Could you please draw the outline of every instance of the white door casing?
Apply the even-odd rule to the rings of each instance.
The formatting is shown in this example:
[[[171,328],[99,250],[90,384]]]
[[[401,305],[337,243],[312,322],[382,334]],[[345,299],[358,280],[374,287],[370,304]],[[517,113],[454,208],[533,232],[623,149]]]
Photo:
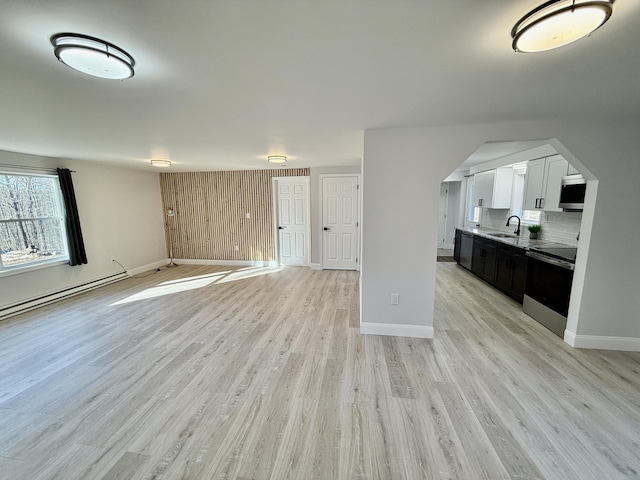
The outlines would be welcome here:
[[[308,266],[310,261],[309,204],[309,177],[275,177],[274,182],[274,192],[276,232],[276,245],[278,261],[281,265],[292,266]]]
[[[437,248],[445,248],[446,244],[446,234],[448,222],[447,223],[448,200],[448,187],[447,183],[443,182],[440,187],[439,219],[438,238]]]
[[[355,175],[337,175],[335,176],[322,176],[321,180],[322,186],[322,269],[358,270],[358,249],[359,177]]]

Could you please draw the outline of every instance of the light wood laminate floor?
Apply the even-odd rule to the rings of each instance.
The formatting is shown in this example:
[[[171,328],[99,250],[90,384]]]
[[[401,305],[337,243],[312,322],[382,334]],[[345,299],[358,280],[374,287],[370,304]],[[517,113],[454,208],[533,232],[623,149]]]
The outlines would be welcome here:
[[[575,350],[521,312],[520,306],[452,263],[439,263],[434,340],[359,335],[358,273],[289,268],[283,270],[180,266],[140,279],[130,279],[0,322],[0,477],[4,479],[461,479],[559,479],[604,480],[640,478],[640,353]]]

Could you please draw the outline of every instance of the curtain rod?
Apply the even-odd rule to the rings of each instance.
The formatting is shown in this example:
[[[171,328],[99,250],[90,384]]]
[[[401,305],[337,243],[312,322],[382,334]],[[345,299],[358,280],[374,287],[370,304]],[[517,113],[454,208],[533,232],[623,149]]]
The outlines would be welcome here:
[[[15,168],[24,170],[28,170],[43,171],[48,172],[57,173],[57,167],[44,167],[28,166],[22,165],[8,164],[0,163],[0,168],[3,167]],[[71,170],[70,170],[73,174],[77,171]]]

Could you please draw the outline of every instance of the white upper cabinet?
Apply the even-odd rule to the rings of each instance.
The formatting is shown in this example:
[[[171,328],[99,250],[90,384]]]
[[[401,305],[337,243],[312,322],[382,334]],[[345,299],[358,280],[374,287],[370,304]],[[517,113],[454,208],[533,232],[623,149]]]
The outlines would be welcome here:
[[[560,154],[545,158],[529,161],[527,165],[527,172],[526,176],[523,200],[523,210],[540,210],[556,212],[561,212],[563,209],[558,207],[560,196],[562,177],[566,176],[568,171],[569,164]]]
[[[527,167],[523,197],[523,210],[533,210],[538,209],[539,202],[543,195],[544,174],[545,168],[545,158],[527,161]]]
[[[480,207],[503,209],[510,208],[511,199],[513,184],[513,170],[510,166],[486,171],[474,175],[474,205]]]
[[[561,182],[563,177],[567,175],[568,169],[568,162],[560,156],[548,158],[546,163],[545,178],[544,182],[545,186],[545,194],[543,198],[542,208],[546,211],[561,212],[564,210],[559,207],[561,190]]]
[[[495,178],[495,170],[491,170],[483,172],[474,175],[475,182],[474,193],[474,205],[480,207],[487,207],[492,208],[493,200],[493,189]]]

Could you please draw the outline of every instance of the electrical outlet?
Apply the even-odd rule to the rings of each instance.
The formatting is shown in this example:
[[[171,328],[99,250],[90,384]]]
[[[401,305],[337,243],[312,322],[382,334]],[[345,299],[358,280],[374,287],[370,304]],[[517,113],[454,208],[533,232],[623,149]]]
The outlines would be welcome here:
[[[237,245],[235,245],[234,248],[235,251],[239,251],[239,246]]]
[[[395,293],[393,294],[391,294],[391,305],[399,305],[399,294]]]
[[[246,212],[245,217],[246,219],[250,219],[251,217],[250,212]]]

